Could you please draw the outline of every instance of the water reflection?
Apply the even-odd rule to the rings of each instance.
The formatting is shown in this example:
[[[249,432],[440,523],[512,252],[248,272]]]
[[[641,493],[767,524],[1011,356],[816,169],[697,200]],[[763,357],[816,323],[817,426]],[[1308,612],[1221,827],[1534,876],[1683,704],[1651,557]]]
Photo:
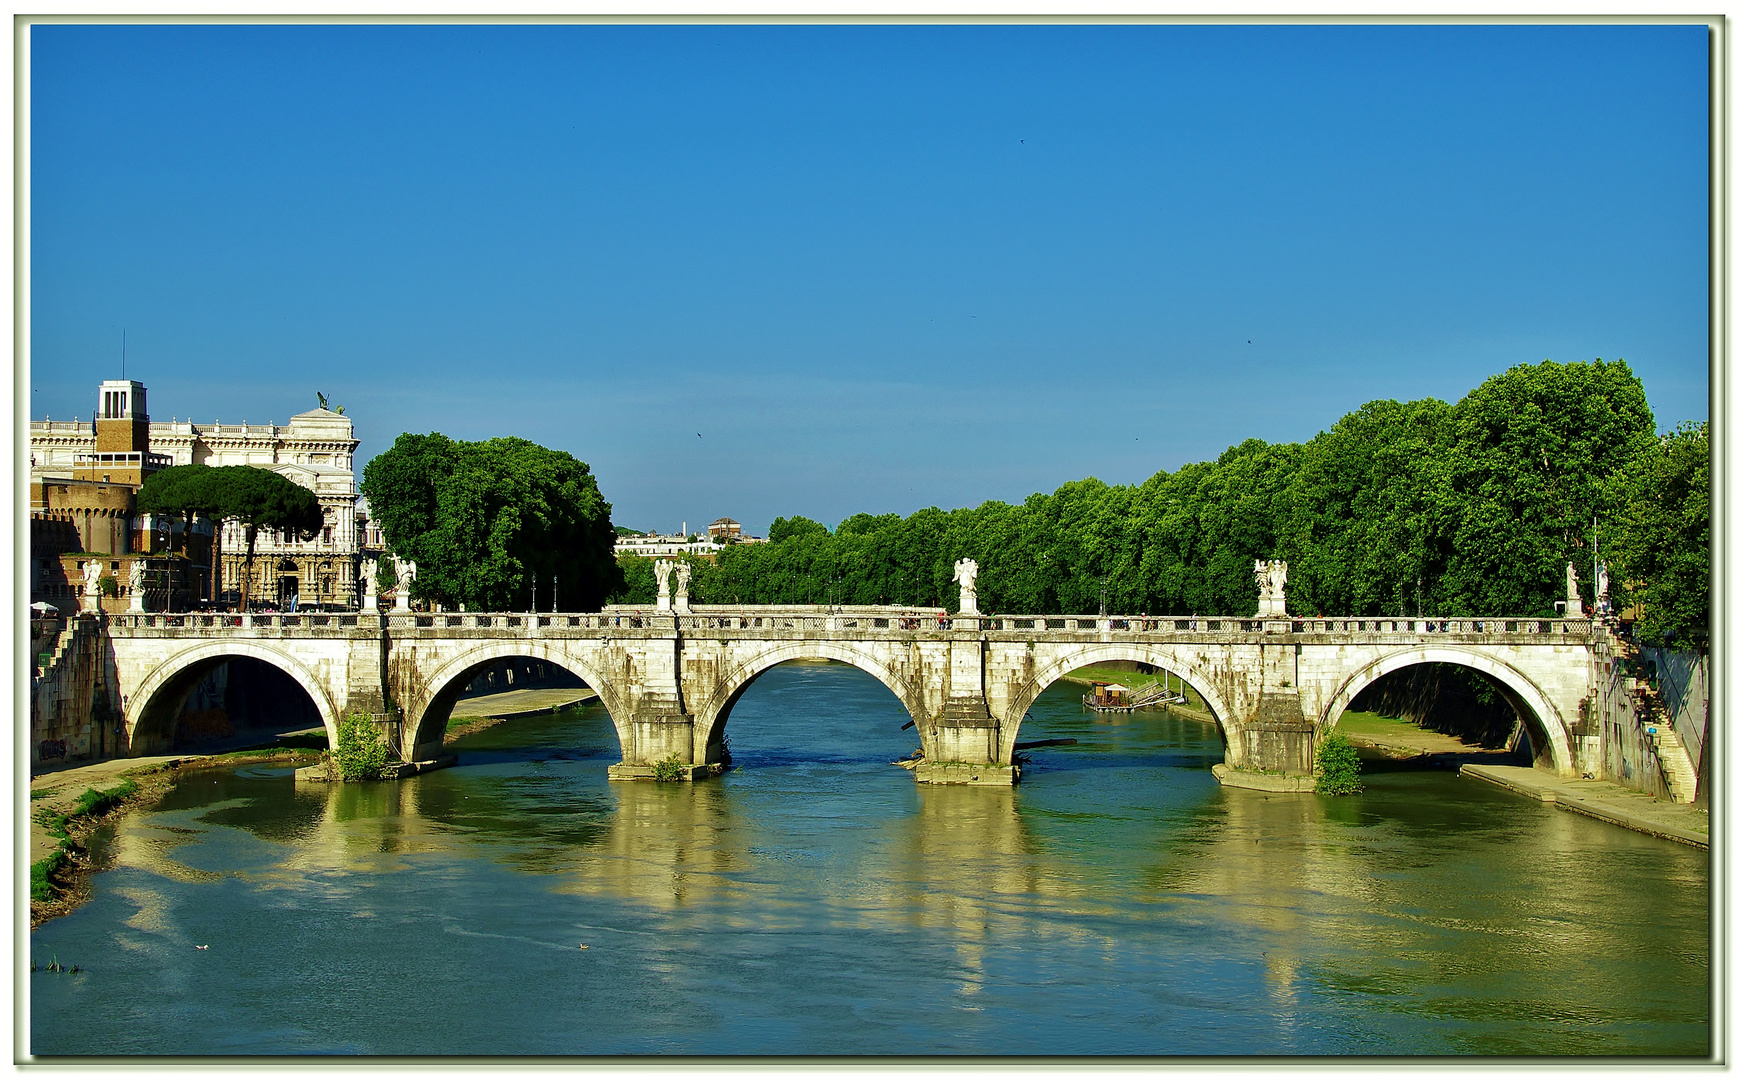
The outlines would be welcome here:
[[[913,747],[892,694],[850,667],[777,667],[747,693],[729,721],[737,771],[700,784],[606,783],[616,737],[597,707],[500,725],[458,742],[459,768],[374,786],[299,784],[274,766],[186,775],[156,813],[127,818],[113,834],[115,864],[90,907],[38,930],[33,942],[104,977],[33,982],[32,1040],[38,1052],[719,1053],[1702,1053],[1707,1041],[1706,869],[1703,854],[1575,817],[1445,773],[1375,773],[1361,798],[1334,800],[1220,788],[1207,771],[1221,753],[1213,727],[1158,713],[1106,719],[1081,711],[1069,686],[1043,694],[1023,738],[1076,738],[1076,744],[1039,750],[1017,789],[926,787],[887,763]],[[384,1014],[335,1012],[336,996],[362,993]]]

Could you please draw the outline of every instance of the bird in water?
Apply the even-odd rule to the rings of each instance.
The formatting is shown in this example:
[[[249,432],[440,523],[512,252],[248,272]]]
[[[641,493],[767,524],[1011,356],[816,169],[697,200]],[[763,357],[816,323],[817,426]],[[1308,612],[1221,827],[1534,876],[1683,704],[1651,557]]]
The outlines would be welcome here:
[[[205,950],[209,949],[209,945],[197,945],[194,947],[198,950]]]
[[[582,950],[586,950],[590,947],[583,943],[578,945],[578,949]]]

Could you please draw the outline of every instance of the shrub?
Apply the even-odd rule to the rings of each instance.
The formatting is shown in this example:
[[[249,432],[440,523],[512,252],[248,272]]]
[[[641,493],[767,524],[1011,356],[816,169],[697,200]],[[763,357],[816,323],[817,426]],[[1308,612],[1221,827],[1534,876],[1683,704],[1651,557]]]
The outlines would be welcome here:
[[[107,791],[100,791],[94,788],[88,788],[81,796],[69,816],[96,815],[104,813],[138,791],[137,785],[132,780],[126,780],[120,785]]]
[[[57,848],[48,856],[32,865],[30,869],[31,879],[31,901],[46,901],[54,900],[56,894],[53,879],[69,859],[64,848]]]
[[[1333,732],[1320,740],[1315,753],[1314,764],[1317,793],[1329,795],[1355,794],[1363,790],[1360,761],[1354,746],[1342,734]]]
[[[675,782],[683,779],[687,765],[678,755],[674,754],[656,763],[653,768],[653,779],[658,782]]]
[[[340,722],[337,743],[332,756],[340,778],[346,781],[366,780],[379,778],[385,770],[389,758],[388,748],[379,731],[369,717],[360,713],[351,713]]]

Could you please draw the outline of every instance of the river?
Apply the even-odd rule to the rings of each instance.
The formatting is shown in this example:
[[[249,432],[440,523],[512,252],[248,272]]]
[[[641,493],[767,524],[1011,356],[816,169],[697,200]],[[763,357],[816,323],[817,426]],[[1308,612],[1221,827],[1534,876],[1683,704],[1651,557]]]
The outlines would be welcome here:
[[[1362,796],[1275,795],[1219,787],[1208,770],[1222,755],[1213,727],[1161,712],[1100,716],[1081,710],[1076,685],[1056,684],[1037,701],[1021,738],[1076,738],[1076,745],[1038,749],[1016,789],[928,787],[888,763],[918,746],[897,700],[871,677],[844,665],[791,663],[771,670],[746,692],[727,725],[735,770],[699,784],[607,783],[606,766],[620,756],[608,717],[596,706],[507,722],[459,741],[459,766],[397,783],[298,786],[283,766],[188,771],[158,808],[126,816],[98,838],[113,867],[95,877],[89,904],[31,933],[31,960],[81,966],[80,974],[30,973],[30,1048],[35,1055],[644,1055],[1705,1055],[1709,1051],[1707,854],[1580,817],[1447,772],[1372,772]]]

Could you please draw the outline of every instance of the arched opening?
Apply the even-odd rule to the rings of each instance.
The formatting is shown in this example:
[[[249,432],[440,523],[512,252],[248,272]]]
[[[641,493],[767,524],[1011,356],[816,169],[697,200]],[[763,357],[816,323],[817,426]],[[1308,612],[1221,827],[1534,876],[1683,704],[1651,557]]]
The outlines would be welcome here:
[[[802,693],[812,695],[817,703],[826,706],[832,693],[855,701],[851,717],[881,715],[892,695],[898,736],[889,740],[879,736],[880,722],[857,728],[868,740],[860,751],[839,750],[855,759],[876,760],[896,746],[902,747],[898,756],[906,757],[916,745],[923,745],[924,734],[914,721],[921,711],[921,700],[908,684],[871,655],[839,642],[792,642],[758,654],[720,680],[721,693],[695,710],[698,739],[704,747],[703,761],[731,764],[735,753],[727,734],[727,723],[749,691],[771,670],[793,665],[753,694],[752,701],[759,701],[765,692],[781,702],[781,716],[798,715],[794,686],[807,687]],[[822,741],[799,739],[799,743],[823,751],[841,725],[822,720],[813,731]],[[755,704],[752,714],[762,716],[768,706]],[[818,675],[809,681],[800,674],[808,670]],[[845,674],[839,668],[854,668],[857,677]]]
[[[503,642],[467,653],[451,661],[429,678],[430,696],[421,709],[412,713],[409,736],[401,751],[410,760],[427,760],[443,754],[445,745],[501,723],[561,713],[577,724],[608,727],[605,736],[620,756],[624,733],[615,720],[619,711],[610,689],[581,664],[539,642]],[[594,739],[577,728],[575,738],[590,744]]]
[[[1572,772],[1570,740],[1564,721],[1541,690],[1519,672],[1491,658],[1453,648],[1414,648],[1384,657],[1351,676],[1332,698],[1321,720],[1321,731],[1343,726],[1345,715],[1352,713],[1347,730],[1352,737],[1380,742],[1385,724],[1438,733],[1467,747],[1469,752],[1494,752],[1560,775]],[[1456,750],[1447,742],[1445,751]]]
[[[1217,761],[1225,756],[1230,712],[1212,684],[1187,658],[1163,647],[1108,643],[1067,651],[1036,667],[1035,673],[1011,700],[1002,725],[1002,758],[1009,762],[1032,741],[1064,735],[1036,735],[1022,730],[1035,716],[1035,704],[1044,698],[1049,715],[1074,704],[1079,714],[1093,711],[1082,704],[1082,696],[1094,681],[1110,681],[1072,672],[1115,672],[1134,689],[1160,685],[1186,700],[1143,705],[1145,714],[1170,714],[1180,721],[1190,721],[1199,735],[1186,735],[1193,727],[1180,730],[1184,743],[1199,744],[1205,724],[1210,727],[1211,752]],[[1106,712],[1105,716],[1132,716],[1123,712]]]
[[[1042,666],[1012,703],[1002,735],[1004,754],[1031,779],[1039,773],[1093,769],[1175,768],[1201,772],[1206,783],[1211,783],[1209,769],[1227,756],[1226,708],[1210,684],[1192,665],[1165,649],[1111,644],[1072,652]]]
[[[922,737],[901,698],[877,676],[848,661],[821,656],[788,658],[760,667],[739,685],[716,713],[707,734],[707,759],[732,766],[740,774],[787,768],[828,785],[822,777],[842,766],[886,771],[893,777],[907,779],[889,764],[909,757],[921,746]]]
[[[304,736],[297,745],[328,746],[337,724],[331,706],[312,676],[290,660],[256,648],[245,652],[233,648],[202,650],[178,664],[173,660],[140,687],[126,704],[129,754],[136,756],[184,751],[206,753],[283,741],[285,736]]]

